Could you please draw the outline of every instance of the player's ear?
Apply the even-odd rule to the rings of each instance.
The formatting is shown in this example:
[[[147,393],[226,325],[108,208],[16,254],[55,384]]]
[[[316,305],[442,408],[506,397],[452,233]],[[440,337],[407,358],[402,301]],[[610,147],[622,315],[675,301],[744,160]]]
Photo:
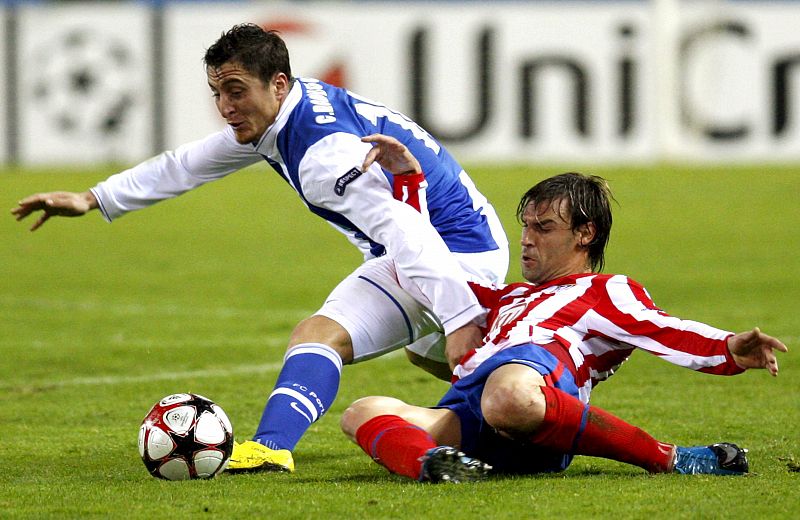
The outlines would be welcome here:
[[[285,73],[281,72],[277,72],[273,77],[272,84],[276,90],[276,96],[280,99],[286,96],[288,92],[290,83],[289,79]]]
[[[578,239],[578,244],[582,247],[586,247],[590,245],[593,241],[596,235],[596,227],[593,222],[588,222],[577,227],[576,232]]]

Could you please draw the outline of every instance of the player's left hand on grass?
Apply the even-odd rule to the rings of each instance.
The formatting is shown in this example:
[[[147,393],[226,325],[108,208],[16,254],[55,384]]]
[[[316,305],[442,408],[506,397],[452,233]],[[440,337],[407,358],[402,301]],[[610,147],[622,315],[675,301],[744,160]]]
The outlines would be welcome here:
[[[480,347],[482,344],[483,335],[480,328],[476,325],[472,324],[468,324],[448,334],[446,340],[445,352],[451,371],[455,368],[466,353],[472,349]]]
[[[372,134],[361,139],[362,142],[374,144],[373,148],[368,152],[362,166],[362,171],[366,171],[373,163],[377,162],[380,166],[394,175],[412,174],[421,172],[421,167],[419,162],[411,153],[408,148],[395,138],[381,134]]]
[[[775,351],[787,352],[788,348],[781,341],[762,332],[757,326],[753,330],[736,334],[728,339],[728,347],[737,365],[743,369],[758,368],[766,368],[775,377],[778,373],[778,364]]]

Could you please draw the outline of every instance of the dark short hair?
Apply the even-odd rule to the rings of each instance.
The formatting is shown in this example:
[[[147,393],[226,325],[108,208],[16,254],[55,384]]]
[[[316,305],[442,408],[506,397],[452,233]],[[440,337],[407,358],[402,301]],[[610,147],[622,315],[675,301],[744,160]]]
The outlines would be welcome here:
[[[285,43],[275,31],[268,31],[255,24],[240,24],[223,33],[219,39],[207,49],[204,58],[205,67],[219,68],[226,63],[233,62],[241,64],[245,70],[259,78],[263,83],[268,83],[276,73],[283,72],[288,78],[292,80],[289,56]]]
[[[564,218],[568,217],[573,231],[582,225],[592,222],[595,228],[595,235],[592,241],[587,245],[590,263],[593,273],[602,271],[604,264],[604,252],[610,237],[612,223],[611,202],[613,196],[606,180],[598,176],[569,172],[545,179],[528,190],[520,200],[517,210],[517,218],[522,224],[524,210],[530,203],[537,207],[542,204],[551,204],[565,199],[568,203],[568,215],[560,215]]]

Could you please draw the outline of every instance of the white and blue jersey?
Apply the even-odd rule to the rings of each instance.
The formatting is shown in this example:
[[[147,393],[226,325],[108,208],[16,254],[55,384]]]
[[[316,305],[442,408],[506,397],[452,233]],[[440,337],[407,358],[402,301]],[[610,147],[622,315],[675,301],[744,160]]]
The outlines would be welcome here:
[[[479,321],[485,313],[465,281],[466,277],[502,283],[507,267],[507,241],[494,210],[458,164],[436,140],[408,118],[383,106],[314,79],[298,78],[282,102],[276,119],[256,144],[238,144],[230,126],[203,139],[179,147],[111,177],[92,188],[104,218],[110,221],[124,214],[173,197],[265,159],[297,193],[309,210],[328,221],[362,251],[365,260],[386,255],[394,260],[399,277],[410,281],[415,298],[433,310],[446,334],[472,321]],[[360,169],[371,144],[361,142],[361,137],[380,132],[402,141],[419,160],[427,178],[427,211],[424,215],[392,197],[392,176],[374,164],[365,172]]]
[[[360,137],[376,133],[392,136],[407,146],[413,155],[419,160],[427,182],[427,211],[431,223],[452,252],[473,253],[495,250],[505,246],[505,236],[499,245],[484,211],[489,205],[472,185],[462,168],[439,142],[407,117],[382,105],[314,79],[298,78],[275,123],[262,138],[256,148],[282,177],[295,189],[311,211],[358,238],[370,241],[370,254],[380,256],[385,252],[383,244],[375,243],[342,214],[316,205],[305,194],[301,175],[315,178],[333,172],[340,184],[333,189],[344,190],[361,175],[360,164],[370,145],[359,142]],[[333,161],[327,164],[324,156],[328,154],[326,143],[339,149],[353,148],[349,162],[339,152]],[[389,186],[393,182],[392,175],[382,170]]]

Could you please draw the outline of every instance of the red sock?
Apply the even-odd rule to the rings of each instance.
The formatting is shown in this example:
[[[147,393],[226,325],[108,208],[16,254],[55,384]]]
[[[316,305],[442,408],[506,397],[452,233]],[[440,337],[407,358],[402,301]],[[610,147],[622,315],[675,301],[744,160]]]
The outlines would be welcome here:
[[[422,465],[421,458],[428,450],[437,446],[432,437],[424,430],[406,421],[399,416],[389,415],[381,415],[373,418],[364,423],[356,432],[356,440],[360,447],[377,462],[385,467],[391,472],[414,479],[419,479],[422,471]]]
[[[674,446],[658,441],[641,429],[630,424],[599,408],[586,405],[579,400],[566,393],[551,387],[541,387],[546,401],[546,409],[544,421],[531,438],[533,443],[564,453],[594,456],[607,458],[639,466],[651,472],[665,472],[671,469]]]

